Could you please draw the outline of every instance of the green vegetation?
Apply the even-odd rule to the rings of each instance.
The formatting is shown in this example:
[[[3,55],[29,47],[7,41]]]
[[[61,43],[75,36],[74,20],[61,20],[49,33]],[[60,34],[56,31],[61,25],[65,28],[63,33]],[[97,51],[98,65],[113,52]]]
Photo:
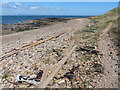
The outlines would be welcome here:
[[[85,56],[80,59],[82,61],[86,61],[91,60],[92,56],[90,55],[86,56]]]
[[[18,32],[27,31],[24,29],[20,29],[16,30],[16,32]]]
[[[87,32],[94,33],[94,30],[90,29],[84,29],[86,30],[82,30],[82,32]]]
[[[74,33],[76,37],[79,37],[81,39],[87,39],[94,35],[94,31],[92,29],[86,28],[82,30],[78,30]]]
[[[88,46],[89,44],[93,46],[94,46],[98,45],[96,43],[98,40],[98,36],[99,36],[96,32],[97,28],[96,30],[96,26],[92,26],[90,27],[86,27],[82,30],[78,30],[74,33],[75,37],[74,36],[75,41],[79,41],[84,40],[82,41],[87,40]]]
[[[48,58],[43,62],[46,64],[50,64],[54,62],[52,59]]]
[[[50,49],[46,49],[45,53],[48,54],[52,53],[52,50]]]
[[[103,15],[98,16],[89,18],[90,19],[92,20],[90,21],[97,25],[98,29],[101,30],[99,29],[103,29],[111,22],[116,23],[118,20],[118,9],[120,9],[120,7],[116,7],[118,8],[115,8],[112,10],[108,12]]]
[[[91,25],[90,26],[86,26],[83,30],[77,30],[74,34],[74,38],[76,42],[83,41],[81,40],[85,41],[85,42],[86,43],[81,43],[86,46],[86,45],[90,46],[88,45],[93,46],[97,46],[97,42],[98,42],[101,30],[104,30],[107,26],[108,25],[110,24],[108,23],[113,23],[111,30],[108,32],[110,37],[111,37],[115,40],[113,41],[119,42],[115,45],[118,46],[118,47],[120,51],[120,47],[119,44],[120,46],[120,41],[117,40],[120,40],[119,36],[120,32],[120,30],[118,28],[118,21],[119,19],[120,20],[119,18],[118,20],[118,13],[118,9],[120,9],[120,7],[118,7],[104,14],[104,15],[92,17],[89,18],[91,22],[90,23]],[[83,55],[82,56],[79,52],[78,60],[84,61],[91,60],[92,60],[93,57],[94,59],[94,54],[92,57],[91,54]],[[80,48],[78,47],[82,45],[80,45],[76,48]],[[84,40],[88,40],[86,41]]]
[[[91,21],[92,22],[97,25],[96,28],[97,26],[96,30],[100,31],[101,30],[105,29],[105,28],[109,23],[113,23],[112,28],[108,31],[110,32],[108,32],[110,37],[113,38],[116,43],[117,48],[120,50],[120,45],[119,47],[120,43],[120,35],[119,37],[120,34],[119,25],[118,25],[120,21],[119,16],[120,12],[119,14],[120,7],[116,7],[118,8],[113,8],[115,9],[111,10],[103,15],[98,16],[89,18]]]
[[[9,77],[9,76],[10,75],[6,74],[1,78],[4,79],[5,79]]]

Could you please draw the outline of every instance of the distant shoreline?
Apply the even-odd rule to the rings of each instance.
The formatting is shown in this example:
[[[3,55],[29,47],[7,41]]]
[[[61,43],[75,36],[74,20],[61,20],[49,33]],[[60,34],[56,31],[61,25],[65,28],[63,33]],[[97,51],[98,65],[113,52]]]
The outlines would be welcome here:
[[[2,23],[0,24],[12,24],[19,23],[29,20],[41,19],[39,20],[46,18],[83,18],[92,17],[90,16],[81,16],[67,15],[39,15],[41,16],[37,15],[32,15],[34,16],[30,15],[5,15],[1,16],[0,17],[2,17]]]
[[[27,20],[23,22],[19,23],[11,24],[2,24],[2,35],[6,35],[20,32],[34,30],[39,29],[43,27],[50,26],[48,25],[53,25],[61,22],[64,23],[66,23],[67,20],[71,20],[72,19],[62,18],[45,18],[43,19],[39,19]]]
[[[39,29],[43,27],[50,26],[48,25],[53,25],[57,23],[64,22],[62,23],[66,23],[67,20],[75,19],[80,18],[87,18],[91,16],[57,16],[51,15],[53,16],[5,16],[1,19],[3,20],[2,23],[9,21],[11,23],[2,24],[2,35],[6,35],[20,32],[32,30]],[[5,21],[6,20],[8,21]]]

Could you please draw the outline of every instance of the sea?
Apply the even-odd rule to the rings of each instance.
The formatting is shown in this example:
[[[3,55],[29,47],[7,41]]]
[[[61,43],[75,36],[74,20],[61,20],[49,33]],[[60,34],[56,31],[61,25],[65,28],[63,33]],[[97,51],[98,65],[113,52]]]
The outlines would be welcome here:
[[[11,24],[20,23],[27,20],[39,19],[50,18],[82,18],[91,17],[89,16],[71,16],[57,15],[43,15],[37,16],[33,15],[35,16],[25,15],[19,15],[21,16],[15,15],[11,15],[13,16],[7,15],[9,16],[0,16],[0,22],[1,20],[0,24]]]

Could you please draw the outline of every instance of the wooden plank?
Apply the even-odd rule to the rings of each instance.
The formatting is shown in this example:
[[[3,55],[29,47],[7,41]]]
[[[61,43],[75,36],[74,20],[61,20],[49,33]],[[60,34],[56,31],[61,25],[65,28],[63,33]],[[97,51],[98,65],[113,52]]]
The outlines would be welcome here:
[[[46,65],[44,69],[44,70],[40,83],[41,86],[43,82],[47,79],[49,71],[49,65]]]
[[[32,47],[45,42],[46,41],[50,40],[55,37],[48,37],[48,38],[37,42],[27,46],[20,49],[20,50],[24,50]]]
[[[55,76],[62,66],[67,60],[75,49],[76,47],[76,45],[74,46],[73,47],[69,52],[68,50],[68,54],[60,61],[59,61],[58,65],[55,69],[49,76],[45,81],[44,83],[43,81],[43,84],[38,86],[40,87],[38,88],[45,88],[47,86],[54,76]]]
[[[19,50],[24,50],[32,47],[45,42],[46,41],[50,40],[59,36],[65,33],[64,31],[63,33],[61,33],[57,35],[50,37],[47,38],[43,40],[41,40],[37,42],[30,45],[22,46],[24,47]]]
[[[45,41],[52,40],[50,39],[56,38],[65,33],[65,32],[58,34],[54,36],[46,38],[46,39],[38,41],[32,44],[21,47],[23,48],[18,49],[15,51],[10,51],[4,55],[2,55],[0,56],[0,60],[3,60],[1,59],[6,58],[19,52],[20,51],[27,49],[40,44],[44,43]]]
[[[13,51],[8,53],[4,55],[3,54],[0,58],[0,61],[4,59],[2,58],[4,58],[8,57],[17,53],[19,51]]]

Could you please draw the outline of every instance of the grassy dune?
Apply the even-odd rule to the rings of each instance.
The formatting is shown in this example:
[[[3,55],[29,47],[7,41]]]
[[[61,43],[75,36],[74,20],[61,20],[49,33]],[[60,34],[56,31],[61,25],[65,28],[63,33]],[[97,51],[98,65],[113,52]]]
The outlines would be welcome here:
[[[105,29],[105,28],[108,24],[112,22],[113,24],[111,30],[108,32],[111,38],[113,38],[117,47],[118,47],[119,50],[120,48],[119,44],[120,46],[120,36],[119,23],[120,21],[119,16],[120,12],[119,14],[120,7],[116,7],[118,8],[115,8],[111,10],[103,15],[93,17],[89,18],[91,19],[91,23],[92,21],[95,25],[96,23],[96,27],[93,28],[97,30],[101,30]]]

